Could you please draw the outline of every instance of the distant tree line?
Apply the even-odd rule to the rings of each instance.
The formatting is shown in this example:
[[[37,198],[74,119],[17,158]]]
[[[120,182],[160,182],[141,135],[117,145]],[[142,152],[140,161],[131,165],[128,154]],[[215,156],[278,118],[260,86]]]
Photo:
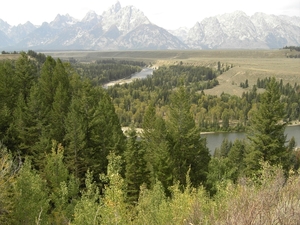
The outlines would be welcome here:
[[[19,54],[19,52],[15,51],[11,52],[5,51],[4,50],[0,53],[3,54]]]
[[[117,80],[130,77],[133,74],[141,71],[145,64],[144,62],[128,61],[123,60],[117,61],[119,60],[110,59],[112,60],[98,60],[94,63],[72,63],[73,68],[75,68],[76,72],[82,77],[89,78],[92,82],[92,84],[96,86],[103,85],[108,82]]]
[[[290,51],[294,51],[293,50],[297,52],[299,52],[300,50],[300,46],[287,46],[282,49],[290,49]],[[287,57],[290,58],[300,58],[300,52],[299,54],[295,53],[293,54],[287,54]]]
[[[27,55],[36,59],[37,60],[39,64],[43,64],[46,60],[46,58],[45,54],[41,53],[36,53],[36,52],[32,50],[28,50]]]
[[[289,50],[293,51],[291,50],[300,51],[300,46],[286,46],[282,49],[291,49]]]

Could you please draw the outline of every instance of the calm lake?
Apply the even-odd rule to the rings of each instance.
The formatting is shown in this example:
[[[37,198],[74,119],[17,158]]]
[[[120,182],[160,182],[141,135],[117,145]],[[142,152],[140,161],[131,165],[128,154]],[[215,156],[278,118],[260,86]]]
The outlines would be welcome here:
[[[207,145],[212,155],[215,150],[215,149],[220,147],[224,139],[226,138],[230,141],[233,142],[237,139],[242,139],[246,138],[246,133],[242,132],[229,132],[227,133],[223,132],[219,132],[215,133],[209,133],[200,135],[203,137],[206,137],[207,141]],[[296,142],[296,146],[300,148],[300,125],[296,125],[298,126],[288,126],[285,131],[285,133],[287,136],[287,141],[288,141],[294,136]]]

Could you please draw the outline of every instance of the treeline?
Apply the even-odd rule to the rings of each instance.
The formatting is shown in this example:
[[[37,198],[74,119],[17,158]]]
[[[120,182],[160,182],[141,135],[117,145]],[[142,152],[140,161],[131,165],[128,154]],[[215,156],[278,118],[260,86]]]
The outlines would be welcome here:
[[[290,49],[290,51],[293,51],[300,52],[300,46],[287,46],[282,49]],[[289,58],[300,58],[300,53],[295,53],[293,54],[288,54],[286,55],[288,59]]]
[[[256,84],[248,91],[243,93],[241,97],[224,93],[219,96],[205,95],[205,89],[211,88],[217,85],[216,72],[209,68],[187,66],[181,65],[167,67],[163,66],[155,71],[153,75],[145,79],[136,80],[129,84],[120,85],[116,85],[108,89],[108,93],[112,98],[119,118],[122,126],[127,126],[133,123],[140,128],[144,116],[146,107],[151,103],[155,103],[156,109],[160,115],[168,115],[170,101],[169,96],[181,83],[191,95],[192,113],[197,125],[200,126],[202,131],[229,131],[231,130],[240,131],[244,130],[251,115],[260,100],[261,94],[258,93],[258,88],[266,88],[267,84],[272,78],[258,79]],[[283,85],[282,79],[279,83],[279,89],[284,106],[287,114],[284,120],[289,121],[300,119],[300,86],[297,84],[292,85],[288,83]],[[250,88],[247,80],[239,85],[244,88]]]
[[[291,121],[298,120],[300,119],[300,87],[296,82],[293,86],[289,83],[283,84],[283,80],[279,80],[279,91],[281,95],[281,101],[284,102],[285,112],[286,110],[286,116],[285,120],[287,121]],[[270,76],[269,78],[261,79],[258,78],[257,83],[257,87],[260,88],[266,88],[269,83],[271,80]]]
[[[4,51],[5,50],[1,51],[1,54],[19,54],[19,52],[15,51],[12,52]]]
[[[286,46],[282,49],[288,49],[298,51],[300,51],[300,46]]]
[[[37,65],[42,65],[46,60],[46,55],[45,55],[42,53],[38,53],[32,50],[28,50],[27,55],[31,57],[36,59],[37,60],[39,64]]]
[[[118,153],[123,152],[125,140],[124,136],[120,128],[119,123],[109,96],[101,87],[93,87],[89,81],[80,78],[69,64],[65,64],[60,60],[55,60],[48,56],[41,67],[38,61],[31,60],[26,53],[21,53],[20,58],[16,61],[6,61],[0,62],[0,92],[1,96],[0,123],[0,138],[14,155],[20,155],[23,159],[27,157],[32,160],[32,165],[37,169],[42,169],[44,165],[43,161],[45,154],[51,150],[52,142],[54,140],[63,145],[67,156],[69,170],[72,170],[77,177],[84,176],[87,166],[98,174],[106,170],[108,152],[113,149]],[[90,161],[97,162],[98,166]]]
[[[137,127],[141,127],[142,119],[145,112],[146,106],[153,102],[163,115],[166,113],[166,106],[168,106],[170,102],[170,96],[174,89],[181,85],[184,85],[188,92],[192,95],[193,103],[197,102],[196,96],[198,91],[202,91],[206,89],[212,88],[218,84],[218,80],[216,78],[216,72],[212,69],[207,67],[197,66],[174,65],[169,67],[163,66],[153,72],[153,75],[143,79],[136,80],[131,83],[122,85],[116,85],[108,89],[108,92],[113,99],[113,101],[122,126],[127,126],[133,122]]]
[[[106,60],[98,60],[94,63],[79,63],[77,62],[71,63],[73,68],[75,68],[76,72],[82,77],[90,79],[93,85],[98,86],[102,85],[111,81],[115,81],[116,80],[130,77],[133,74],[140,71],[146,64],[143,62],[132,61],[108,59]]]

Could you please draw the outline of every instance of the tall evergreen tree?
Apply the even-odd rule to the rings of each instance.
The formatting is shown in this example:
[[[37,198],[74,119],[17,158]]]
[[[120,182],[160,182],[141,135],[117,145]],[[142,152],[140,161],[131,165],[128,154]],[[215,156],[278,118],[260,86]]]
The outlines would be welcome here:
[[[66,117],[68,110],[71,98],[70,93],[70,84],[68,74],[62,62],[61,62],[59,58],[56,62],[55,67],[53,73],[53,78],[52,80],[54,89],[54,93],[52,105],[50,112],[50,116],[49,120],[50,126],[51,138],[59,142],[59,143],[63,143],[63,139],[65,135],[65,125],[64,127]]]
[[[40,97],[42,104],[42,109],[44,114],[46,115],[50,112],[54,98],[56,89],[56,87],[53,80],[53,76],[56,64],[56,62],[51,56],[47,56],[46,60],[41,69],[41,74],[38,81],[39,85],[39,91]]]
[[[257,111],[253,115],[250,119],[250,123],[247,136],[250,142],[249,148],[246,151],[245,161],[246,163],[246,172],[249,174],[260,169],[260,160],[267,161],[272,165],[282,165],[286,170],[288,167],[289,152],[285,146],[286,136],[284,133],[286,125],[283,121],[285,116],[284,105],[280,100],[281,94],[280,96],[279,85],[273,77],[268,84],[265,92],[261,96]]]
[[[175,180],[179,180],[181,184],[185,184],[186,180],[185,178],[189,168],[191,168],[190,176],[192,184],[196,186],[203,182],[205,182],[208,170],[208,166],[210,159],[210,154],[208,149],[206,146],[206,140],[200,137],[200,129],[196,127],[195,122],[190,111],[190,97],[187,91],[181,86],[175,91],[171,97],[170,114],[168,120],[167,126],[170,137],[170,148],[172,160],[173,160]]]
[[[142,146],[140,141],[137,140],[137,135],[135,130],[132,126],[128,132],[127,143],[125,153],[125,164],[126,162],[125,171],[125,180],[127,187],[127,191],[128,201],[132,203],[136,203],[139,196],[140,188],[142,184],[149,185],[149,172],[147,167],[147,163],[145,157],[145,150]]]
[[[173,185],[173,176],[172,172],[173,168],[172,161],[170,154],[170,149],[167,138],[167,131],[165,121],[160,117],[156,115],[154,104],[150,104],[147,109],[144,116],[143,121],[143,129],[141,137],[142,141],[143,147],[146,151],[145,156],[147,160],[149,169],[151,173],[151,183],[154,184],[159,180],[167,192],[169,186]]]
[[[245,147],[246,143],[245,140],[237,140],[239,139],[235,140],[228,154],[229,168],[231,171],[231,179],[235,181],[237,180],[240,174],[241,174],[245,167],[244,163]]]
[[[90,120],[87,127],[88,131],[87,136],[87,148],[85,152],[85,159],[89,164],[89,168],[96,174],[104,173],[107,169],[108,162],[107,157],[110,151],[115,151],[117,155],[122,155],[124,151],[125,141],[125,137],[123,133],[117,116],[113,105],[109,96],[101,88],[97,88],[93,90],[93,94],[91,97],[94,104],[92,107],[93,114],[90,115]]]
[[[24,102],[28,101],[30,90],[36,79],[37,75],[37,70],[34,62],[30,60],[26,54],[22,52],[19,58],[15,61],[5,61],[0,63],[0,124],[0,138],[12,151],[16,150],[17,143],[16,141],[17,137],[14,129],[12,125],[14,121],[14,112],[18,101],[20,96]]]
[[[11,124],[17,135],[19,142],[19,147],[22,155],[30,157],[33,161],[33,165],[36,166],[36,162],[38,161],[40,152],[47,150],[39,147],[42,147],[37,144],[41,141],[42,133],[47,136],[48,132],[46,132],[45,128],[45,115],[42,110],[44,104],[40,101],[39,94],[39,88],[37,84],[34,84],[31,89],[27,104],[24,100],[20,94],[16,109],[14,113],[14,123]]]
[[[66,142],[65,156],[67,163],[68,168],[74,173],[76,177],[80,178],[84,176],[85,171],[82,166],[84,162],[83,153],[86,146],[86,135],[84,127],[84,119],[82,114],[80,110],[81,108],[81,103],[79,97],[73,96],[69,110],[66,118],[65,123],[66,134],[64,138],[65,144]]]
[[[31,60],[25,52],[21,52],[20,54],[21,54],[17,61],[16,62],[16,74],[18,87],[24,99],[25,100],[29,97],[30,89],[33,83],[37,78],[37,68],[33,61]]]
[[[120,126],[119,121],[110,98],[102,89],[93,87],[89,84],[85,83],[78,97],[74,96],[70,108],[66,121],[66,132],[65,139],[67,144],[66,149],[66,156],[70,161],[70,166],[76,170],[75,173],[79,175],[79,177],[84,178],[84,175],[88,168],[95,174],[95,179],[99,182],[98,174],[106,172],[108,162],[107,157],[110,151],[114,150],[119,154],[123,154],[125,142],[125,138]]]
[[[50,122],[50,126],[51,138],[63,144],[63,139],[65,135],[66,131],[65,130],[65,122],[69,107],[70,101],[70,97],[68,93],[68,90],[64,88],[62,83],[59,83],[54,96],[52,107],[50,114],[51,114]]]

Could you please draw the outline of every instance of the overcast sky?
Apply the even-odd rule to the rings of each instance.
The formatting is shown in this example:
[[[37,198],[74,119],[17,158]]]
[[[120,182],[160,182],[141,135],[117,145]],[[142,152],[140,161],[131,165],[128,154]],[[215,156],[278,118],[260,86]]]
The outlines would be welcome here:
[[[247,15],[251,16],[256,12],[263,12],[269,14],[296,16],[300,16],[300,0],[212,0],[185,0],[181,1],[161,0],[120,0],[121,6],[132,5],[144,12],[151,22],[166,29],[174,29],[185,26],[189,28],[195,25],[197,21],[201,22],[201,20],[207,17],[214,16],[219,14],[228,13],[238,10],[244,11]],[[73,17],[80,20],[85,16],[88,11],[92,10],[100,15],[111,6],[117,2],[116,0],[49,0],[45,1],[39,0],[6,0],[1,4],[0,11],[0,18],[12,25],[24,24],[25,22],[29,21],[36,25],[40,25],[44,22],[52,22],[58,13],[63,15],[68,14]]]

